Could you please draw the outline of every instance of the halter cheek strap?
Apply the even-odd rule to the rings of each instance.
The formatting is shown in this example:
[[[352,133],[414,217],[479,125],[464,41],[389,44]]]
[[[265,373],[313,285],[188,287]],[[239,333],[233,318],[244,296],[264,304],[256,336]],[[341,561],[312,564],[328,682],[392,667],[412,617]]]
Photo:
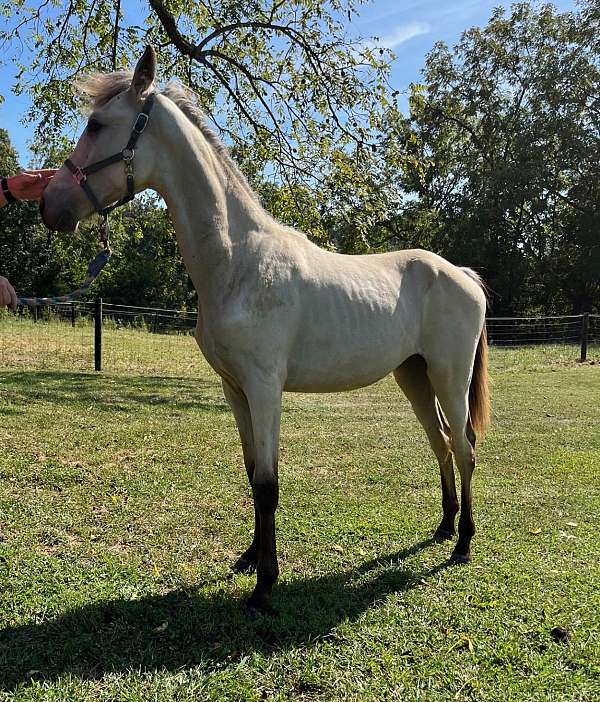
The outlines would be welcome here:
[[[126,146],[123,150],[104,159],[81,168],[77,166],[69,159],[64,162],[76,181],[82,188],[96,211],[103,218],[100,237],[106,248],[108,240],[108,216],[110,212],[133,199],[135,195],[133,160],[135,153],[135,147],[140,136],[145,129],[149,120],[149,116],[155,100],[155,94],[151,93],[146,99],[141,111],[138,115]],[[126,178],[127,194],[111,205],[103,207],[88,182],[88,176],[120,161],[124,161]]]

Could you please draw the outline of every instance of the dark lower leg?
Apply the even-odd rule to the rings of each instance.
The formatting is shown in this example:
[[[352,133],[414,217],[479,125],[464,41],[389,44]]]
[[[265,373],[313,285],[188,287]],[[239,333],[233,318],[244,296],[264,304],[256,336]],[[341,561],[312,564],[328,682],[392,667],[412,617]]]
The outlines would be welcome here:
[[[471,560],[470,546],[472,537],[475,533],[475,527],[472,515],[470,475],[468,480],[462,480],[463,484],[461,488],[461,512],[458,527],[459,537],[452,556],[453,560],[460,562],[467,562]]]
[[[272,588],[279,575],[276,551],[275,526],[275,513],[278,502],[278,485],[276,480],[268,483],[254,484],[253,489],[255,508],[257,512],[258,540],[256,555],[257,584],[248,602],[249,607],[263,611],[271,611],[271,598]]]
[[[459,508],[456,490],[452,457],[450,453],[444,462],[440,462],[440,471],[442,494],[442,501],[443,517],[434,535],[435,538],[442,539],[451,539],[455,533],[455,518]]]
[[[241,555],[235,563],[233,567],[234,571],[239,572],[251,573],[255,570],[257,562],[258,549],[260,530],[260,519],[255,500],[253,500],[254,504],[254,530],[253,539],[250,545]],[[253,462],[246,462],[246,469],[247,475],[251,488],[253,483],[254,470],[254,466]]]
[[[467,562],[471,560],[470,546],[472,537],[475,533],[475,527],[472,514],[472,498],[471,481],[475,466],[475,435],[469,418],[466,425],[466,434],[469,444],[461,453],[461,458],[459,466],[461,474],[461,510],[458,527],[459,537],[454,550],[452,558],[458,562]]]

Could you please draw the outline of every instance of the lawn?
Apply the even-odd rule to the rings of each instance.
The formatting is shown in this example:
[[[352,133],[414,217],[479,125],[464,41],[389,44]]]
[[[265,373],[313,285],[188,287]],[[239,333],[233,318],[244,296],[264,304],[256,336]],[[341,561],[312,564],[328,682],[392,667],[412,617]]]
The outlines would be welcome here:
[[[133,331],[107,330],[105,374],[87,373],[88,331],[59,324],[63,356],[41,343],[39,326],[3,324],[0,335],[0,700],[122,701],[297,700],[482,700],[600,700],[600,368],[597,347],[589,352],[595,363],[579,364],[575,347],[491,351],[495,419],[488,437],[480,444],[474,486],[476,533],[471,566],[448,566],[451,544],[435,544],[429,538],[440,517],[440,493],[436,463],[408,404],[390,378],[353,394],[286,395],[283,414],[278,527],[281,576],[273,601],[279,616],[247,619],[240,606],[253,587],[253,577],[230,574],[231,563],[249,542],[252,510],[235,427],[215,375],[196,354],[190,337],[163,338]],[[553,628],[567,630],[562,641]]]

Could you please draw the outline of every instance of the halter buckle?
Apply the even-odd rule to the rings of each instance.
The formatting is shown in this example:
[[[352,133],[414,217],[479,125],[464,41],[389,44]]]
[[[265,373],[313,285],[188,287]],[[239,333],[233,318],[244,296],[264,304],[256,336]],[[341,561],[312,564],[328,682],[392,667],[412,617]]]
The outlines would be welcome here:
[[[84,172],[80,167],[76,167],[75,170],[72,171],[72,175],[76,183],[81,186],[83,182],[85,182],[87,178],[87,176]]]
[[[140,134],[143,132],[147,125],[150,116],[146,113],[143,112],[139,113],[134,126],[132,130],[138,134]]]
[[[99,227],[99,239],[105,250],[109,250],[109,233],[110,235],[109,223],[107,215],[104,215]]]
[[[132,162],[135,154],[134,149],[130,148],[125,148],[122,152],[122,158],[125,163],[128,164]]]

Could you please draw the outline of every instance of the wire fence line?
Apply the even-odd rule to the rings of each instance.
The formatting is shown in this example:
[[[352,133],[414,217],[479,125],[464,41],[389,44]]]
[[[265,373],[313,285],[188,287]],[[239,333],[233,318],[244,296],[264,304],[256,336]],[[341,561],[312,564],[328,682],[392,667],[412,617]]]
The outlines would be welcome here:
[[[598,335],[598,324],[593,323],[599,315],[571,315],[569,316],[513,318],[488,318],[486,322],[489,344],[508,346],[516,346],[555,343],[563,343],[580,344],[585,335],[585,324],[587,318],[588,330],[588,341],[594,333],[596,340]],[[592,321],[592,327],[590,331],[590,321]]]
[[[16,315],[10,312],[0,313],[0,366],[5,368],[62,371],[93,371],[97,367],[121,373],[167,376],[197,376],[205,367],[205,363],[197,348],[193,335],[197,316],[192,313],[115,305],[102,305],[102,312],[98,321],[95,302],[78,302],[18,310]],[[100,329],[100,364],[98,364],[98,345],[97,325]]]
[[[80,301],[33,308],[20,308],[16,313],[0,312],[0,366],[7,368],[68,371],[108,369],[112,371],[169,376],[196,376],[205,365],[193,338],[197,317],[195,312],[104,303],[99,299],[93,302]],[[596,355],[600,350],[600,314],[526,317],[488,317],[486,323],[490,346],[508,348],[547,345],[561,345],[572,348],[573,359],[585,359],[589,349]]]

